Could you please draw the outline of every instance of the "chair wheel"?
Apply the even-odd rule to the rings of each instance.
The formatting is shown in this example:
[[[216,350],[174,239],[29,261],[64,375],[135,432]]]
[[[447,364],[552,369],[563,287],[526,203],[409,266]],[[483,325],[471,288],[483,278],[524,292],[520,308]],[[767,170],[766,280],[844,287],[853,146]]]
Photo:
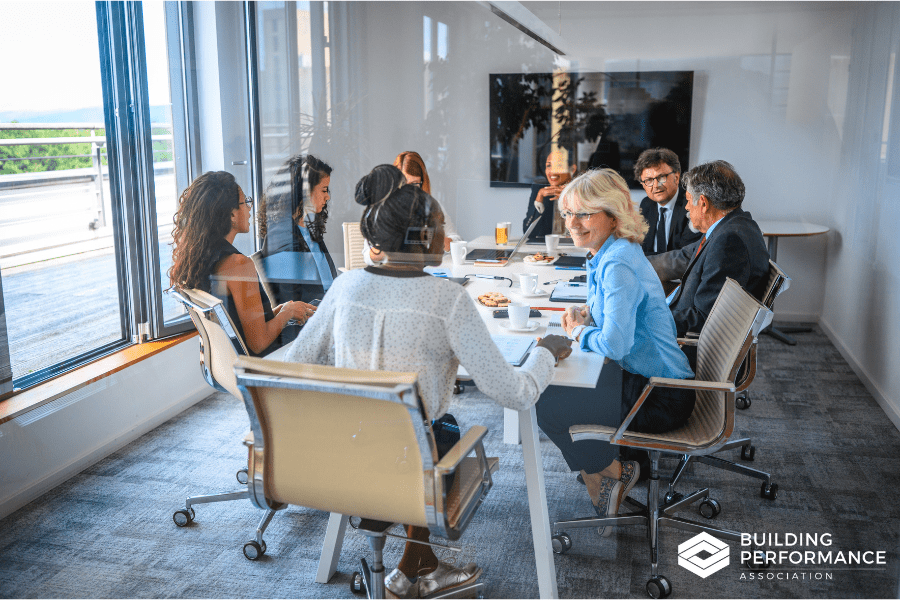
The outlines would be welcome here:
[[[173,520],[175,524],[179,527],[184,527],[192,523],[195,517],[195,513],[193,508],[188,508],[176,511],[173,515]]]
[[[350,589],[351,593],[356,594],[361,594],[365,592],[364,587],[362,574],[358,571],[354,571],[351,575],[350,582]]]
[[[743,410],[748,409],[751,405],[751,400],[748,393],[746,391],[741,393],[741,395],[736,396],[735,400],[735,404],[736,408]]]
[[[244,468],[237,471],[236,476],[237,481],[242,485],[247,485],[249,477],[248,476],[248,468]]]
[[[707,497],[700,503],[698,507],[700,515],[708,519],[714,518],[720,514],[721,510],[721,506],[716,500]]]
[[[266,546],[264,541],[260,545],[257,541],[253,540],[246,543],[243,547],[243,554],[248,560],[255,561],[265,554],[266,550]]]
[[[576,477],[576,481],[582,485],[585,485],[585,483],[582,475],[580,474],[582,473],[578,473]]]
[[[748,446],[743,446],[741,452],[741,458],[746,461],[753,461],[755,456],[755,450],[756,452],[755,446],[752,445]]]
[[[566,554],[572,547],[572,542],[570,536],[564,532],[558,532],[552,536],[552,547],[555,554]]]
[[[671,584],[665,576],[659,576],[649,580],[646,585],[646,591],[651,598],[666,598],[671,594],[672,590]]]
[[[668,506],[677,502],[684,498],[683,494],[676,492],[667,492],[664,498],[664,506]]]
[[[778,491],[778,483],[767,484],[766,482],[762,482],[760,490],[760,496],[765,499],[772,500],[774,501],[777,497]]]

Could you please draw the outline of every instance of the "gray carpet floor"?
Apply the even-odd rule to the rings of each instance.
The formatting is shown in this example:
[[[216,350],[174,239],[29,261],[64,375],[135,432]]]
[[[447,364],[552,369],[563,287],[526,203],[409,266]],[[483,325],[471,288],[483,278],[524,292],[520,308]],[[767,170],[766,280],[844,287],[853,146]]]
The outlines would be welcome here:
[[[350,597],[349,578],[368,549],[364,536],[348,532],[337,573],[329,584],[313,583],[327,519],[324,512],[292,507],[278,513],[266,533],[267,554],[256,563],[244,559],[240,547],[252,538],[260,513],[246,501],[198,506],[194,525],[178,529],[171,519],[186,495],[237,488],[234,473],[247,458],[240,441],[248,425],[242,405],[226,394],[213,395],[0,522],[0,597],[66,597],[291,598]],[[898,598],[898,555],[900,551],[900,434],[826,337],[818,329],[796,336],[800,344],[791,348],[767,337],[761,339],[759,372],[752,388],[752,407],[737,414],[737,432],[752,436],[757,447],[755,466],[772,472],[781,490],[775,502],[761,499],[756,481],[701,465],[692,467],[679,488],[686,492],[708,484],[723,508],[716,523],[745,533],[831,533],[832,545],[801,550],[886,551],[887,564],[862,567],[840,564],[829,567],[785,564],[765,571],[761,580],[739,563],[737,544],[732,544],[730,566],[704,579],[677,565],[678,546],[693,535],[668,528],[661,531],[660,572],[671,580],[675,597],[807,598]],[[451,409],[464,427],[481,422],[489,427],[487,454],[501,457],[494,488],[462,540],[462,554],[442,553],[450,561],[475,561],[483,567],[488,597],[526,598],[538,596],[520,448],[502,443],[502,412],[474,388],[467,388]],[[649,575],[649,553],[644,529],[632,525],[602,540],[592,529],[570,530],[574,545],[567,555],[555,557],[560,597],[646,597],[644,587]],[[541,436],[550,519],[590,515],[589,499],[553,445]],[[392,569],[403,550],[400,540],[388,540],[384,562]],[[646,501],[646,484],[638,484],[631,496]],[[359,473],[359,494],[365,494],[366,475]],[[700,519],[694,510],[682,516]],[[663,462],[670,472],[674,459]]]

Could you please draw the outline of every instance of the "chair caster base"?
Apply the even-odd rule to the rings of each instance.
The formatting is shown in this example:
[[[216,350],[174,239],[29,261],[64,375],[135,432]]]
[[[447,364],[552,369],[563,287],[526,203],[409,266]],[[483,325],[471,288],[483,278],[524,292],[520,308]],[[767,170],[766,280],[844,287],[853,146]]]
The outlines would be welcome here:
[[[191,508],[177,510],[173,515],[173,520],[175,524],[179,527],[184,527],[192,523],[195,517],[195,511]]]
[[[366,590],[365,590],[363,578],[362,573],[358,571],[354,571],[351,576],[350,581],[350,591],[352,594],[359,595],[364,594]]]
[[[666,598],[671,594],[672,590],[671,584],[667,578],[663,576],[658,576],[649,580],[646,585],[646,591],[651,598]]]
[[[708,497],[699,503],[698,508],[700,515],[707,519],[712,519],[719,515],[721,511],[721,506],[717,501]]]
[[[255,561],[260,559],[266,553],[266,545],[264,541],[260,544],[255,539],[246,543],[243,548],[243,554],[248,560]]]
[[[769,500],[773,501],[777,499],[778,491],[778,483],[772,483],[762,482],[760,489],[760,497]]]
[[[565,532],[560,531],[554,534],[551,539],[552,543],[553,552],[560,555],[565,554],[572,548],[572,542],[570,536]]]

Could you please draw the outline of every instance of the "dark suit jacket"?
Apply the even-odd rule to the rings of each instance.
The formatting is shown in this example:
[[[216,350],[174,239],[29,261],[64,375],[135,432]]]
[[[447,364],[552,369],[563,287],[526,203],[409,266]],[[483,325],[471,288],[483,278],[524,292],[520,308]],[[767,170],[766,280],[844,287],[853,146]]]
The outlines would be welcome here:
[[[680,188],[673,209],[673,213],[669,225],[669,233],[666,251],[679,249],[698,240],[702,237],[702,233],[693,233],[688,226],[689,220],[686,209],[686,197],[684,188]],[[642,246],[645,255],[657,254],[654,249],[657,230],[658,214],[658,204],[648,197],[644,197],[640,204],[640,211],[649,225],[649,229],[644,239]]]
[[[697,256],[692,256],[699,245],[699,241],[680,249],[648,257],[660,277],[670,279],[680,265],[687,265],[681,276],[682,284],[670,306],[675,322],[678,335],[683,336],[687,331],[700,332],[727,277],[731,277],[756,298],[761,298],[768,281],[769,255],[760,229],[749,213],[739,208],[727,214],[718,224]]]

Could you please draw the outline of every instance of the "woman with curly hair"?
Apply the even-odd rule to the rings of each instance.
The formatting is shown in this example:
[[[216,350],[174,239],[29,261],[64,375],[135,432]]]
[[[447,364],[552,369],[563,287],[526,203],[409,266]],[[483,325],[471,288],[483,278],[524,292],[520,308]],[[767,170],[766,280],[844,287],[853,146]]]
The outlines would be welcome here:
[[[221,299],[240,336],[253,356],[264,355],[278,347],[275,343],[288,321],[293,320],[303,323],[315,312],[315,307],[301,302],[287,302],[272,308],[259,282],[253,262],[234,247],[233,242],[237,234],[249,232],[252,198],[245,196],[232,174],[225,172],[209,172],[198,177],[181,195],[174,219],[173,242],[173,264],[169,271],[171,284],[206,291]]]
[[[281,252],[301,253],[302,268],[304,279],[316,283],[281,284],[273,286],[279,303],[294,300],[312,301],[321,299],[338,274],[324,242],[325,229],[328,216],[327,204],[330,199],[330,176],[332,169],[329,165],[312,155],[297,155],[288,160],[275,175],[267,190],[259,211],[260,229],[263,255],[268,257]]]
[[[694,377],[687,358],[678,345],[674,320],[666,303],[661,282],[640,247],[649,227],[631,198],[627,184],[613,169],[590,170],[562,188],[558,204],[576,247],[589,249],[587,306],[566,309],[561,322],[569,336],[585,351],[597,352],[620,364],[623,379],[621,402],[612,404],[600,402],[589,394],[545,394],[536,405],[537,421],[541,428],[560,449],[570,468],[581,473],[594,508],[600,516],[616,516],[620,504],[638,479],[640,468],[638,460],[617,460],[617,447],[601,441],[572,442],[568,428],[575,424],[595,424],[618,427],[639,398],[650,376],[689,380]],[[661,433],[681,427],[690,417],[695,401],[694,390],[654,387],[628,430],[647,433]],[[601,535],[609,535],[612,527],[601,528]]]

